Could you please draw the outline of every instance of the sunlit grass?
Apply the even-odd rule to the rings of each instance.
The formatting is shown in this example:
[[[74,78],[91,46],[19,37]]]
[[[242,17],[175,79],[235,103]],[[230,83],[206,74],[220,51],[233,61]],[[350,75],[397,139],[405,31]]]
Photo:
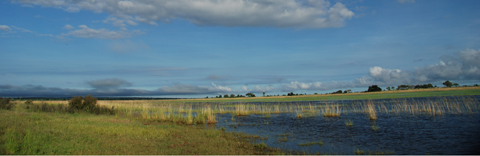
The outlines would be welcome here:
[[[56,113],[36,112],[30,111],[20,104],[12,110],[0,110],[0,154],[4,154],[27,155],[31,154],[40,155],[55,155],[59,154],[66,155],[99,155],[126,154],[143,155],[147,154],[164,155],[220,154],[261,154],[265,152],[257,148],[248,141],[239,140],[237,136],[233,133],[229,133],[218,130],[208,130],[200,127],[184,126],[179,126],[170,122],[155,121],[151,119],[147,120],[139,120],[125,116],[103,115],[96,115],[88,113]],[[145,117],[140,113],[138,117],[141,119]],[[186,111],[188,115],[190,110],[188,107]],[[153,117],[149,115],[148,118]]]

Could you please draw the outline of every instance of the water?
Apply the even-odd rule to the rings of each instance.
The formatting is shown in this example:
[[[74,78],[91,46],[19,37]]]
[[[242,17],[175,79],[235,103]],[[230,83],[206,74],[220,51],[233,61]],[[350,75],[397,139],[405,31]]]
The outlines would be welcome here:
[[[446,114],[433,116],[426,113],[413,115],[409,113],[377,113],[378,120],[370,120],[367,114],[361,113],[344,112],[338,117],[325,117],[318,115],[306,118],[296,118],[295,113],[272,114],[270,118],[263,115],[251,114],[247,116],[234,116],[235,121],[231,121],[232,114],[217,114],[217,128],[224,127],[226,131],[241,132],[268,138],[269,139],[257,141],[266,143],[269,147],[274,147],[289,151],[304,152],[308,154],[355,154],[355,151],[362,151],[366,154],[443,154],[480,154],[480,115],[477,113]],[[337,103],[345,106],[352,105],[359,100],[338,100],[336,101],[327,101],[327,103]],[[425,102],[441,99],[433,97],[431,98],[419,98],[403,99],[403,100],[419,102]],[[381,100],[372,100],[373,103],[383,103],[390,107],[388,104],[399,100],[392,100],[385,99]],[[293,102],[294,105],[322,104],[326,101],[321,102]],[[323,142],[323,145],[300,146],[301,143],[314,142],[319,142]],[[478,96],[472,96],[475,100],[476,106],[480,103],[475,99],[480,99]],[[345,121],[350,121],[354,124],[348,127]],[[449,97],[452,99],[462,99],[459,97]],[[267,103],[270,104],[279,104],[277,103]]]

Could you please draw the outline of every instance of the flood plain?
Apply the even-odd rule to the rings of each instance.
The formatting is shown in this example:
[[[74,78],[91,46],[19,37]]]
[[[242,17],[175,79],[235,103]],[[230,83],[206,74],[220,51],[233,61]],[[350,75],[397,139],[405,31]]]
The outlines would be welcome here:
[[[189,125],[220,129],[231,132],[246,133],[257,138],[255,143],[264,143],[268,146],[294,153],[315,154],[480,154],[479,147],[480,133],[479,96],[452,96],[450,97],[440,97],[364,100],[348,100],[280,102],[229,102],[215,103],[214,102],[169,104],[164,103],[138,104],[132,107],[115,105],[126,114],[146,119],[159,120],[171,120]],[[199,119],[202,113],[205,117],[203,123]]]

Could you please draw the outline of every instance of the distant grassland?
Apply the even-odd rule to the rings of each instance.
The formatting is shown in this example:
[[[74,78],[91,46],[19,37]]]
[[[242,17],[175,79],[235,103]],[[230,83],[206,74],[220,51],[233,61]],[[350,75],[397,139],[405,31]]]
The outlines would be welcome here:
[[[424,97],[447,96],[459,96],[480,95],[480,87],[455,87],[453,88],[444,88],[422,89],[398,90],[377,92],[363,93],[355,93],[337,94],[315,95],[284,96],[266,97],[255,97],[233,98],[221,98],[199,99],[191,99],[169,100],[165,101],[186,102],[277,102],[300,101],[312,101],[335,100],[349,100],[372,99],[379,99],[402,98]]]

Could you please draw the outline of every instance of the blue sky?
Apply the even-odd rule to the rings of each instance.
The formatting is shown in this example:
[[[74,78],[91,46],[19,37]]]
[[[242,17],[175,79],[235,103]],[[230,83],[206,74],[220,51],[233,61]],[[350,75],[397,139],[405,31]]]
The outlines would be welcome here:
[[[431,83],[440,87],[443,81],[448,80],[464,85],[471,85],[480,82],[480,0],[449,1],[437,0],[428,1],[414,0],[353,0],[349,1],[339,0],[262,0],[227,0],[223,1],[203,0],[148,1],[124,0],[85,1],[63,0],[14,0],[0,2],[0,96],[67,96],[91,94],[97,96],[149,96],[172,97],[199,97],[229,94],[244,94],[248,92],[281,95],[290,92],[314,94],[348,89],[363,91],[375,84],[383,88],[405,84],[422,84]]]

